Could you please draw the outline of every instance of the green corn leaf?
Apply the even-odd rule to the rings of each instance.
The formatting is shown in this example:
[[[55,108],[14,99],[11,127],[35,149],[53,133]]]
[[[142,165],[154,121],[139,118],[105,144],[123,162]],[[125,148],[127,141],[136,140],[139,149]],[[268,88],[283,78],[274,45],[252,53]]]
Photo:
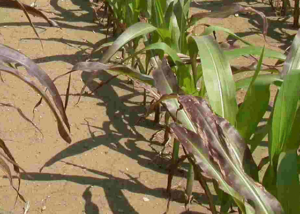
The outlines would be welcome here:
[[[215,31],[222,31],[239,40],[245,44],[248,45],[254,46],[254,45],[250,43],[238,36],[236,34],[229,30],[229,29],[218,26],[212,26],[214,25],[207,27],[203,33],[200,35],[208,35],[214,32]]]
[[[295,195],[295,189],[299,190],[299,180],[295,182],[295,175],[297,168],[295,161],[295,154],[299,146],[299,134],[294,134],[295,129],[294,126],[298,126],[298,120],[299,116],[298,113],[299,105],[298,105],[300,90],[299,86],[300,82],[300,65],[299,61],[300,57],[300,32],[299,30],[292,44],[292,47],[284,64],[283,70],[281,74],[283,82],[276,97],[276,99],[272,114],[273,114],[272,118],[271,129],[269,134],[270,138],[269,146],[270,162],[270,166],[267,171],[264,180],[264,182],[269,189],[275,193],[283,205],[286,212],[289,213],[299,213],[299,207],[300,195]],[[290,176],[280,175],[278,174],[285,169],[287,160],[291,160],[290,170],[294,170],[287,173]],[[294,200],[286,201],[291,192],[293,197],[298,197]],[[290,183],[288,182],[293,182],[289,185],[283,186],[278,184]],[[294,211],[291,211],[292,207],[296,207]],[[292,140],[292,136],[297,138]]]
[[[177,67],[176,75],[177,73],[178,83],[179,85],[183,90],[186,94],[194,94],[196,91],[197,93],[196,86],[194,83],[192,75],[190,74],[191,66],[189,65],[181,65]]]
[[[289,145],[292,141],[288,141],[292,132],[294,126],[296,126],[298,121],[295,120],[298,107],[298,103],[300,91],[299,85],[300,83],[300,70],[290,70],[288,74],[286,75],[283,83],[277,96],[274,108],[272,120],[271,139],[271,143],[269,149],[273,166],[277,168],[277,162],[279,154],[286,149],[297,149],[298,145],[293,143],[294,146]]]
[[[252,139],[248,141],[248,144],[251,145],[251,153],[253,153],[258,146],[267,135],[269,131],[270,125],[268,124],[261,127],[258,127],[258,128],[254,134],[255,135],[251,138]]]
[[[244,47],[230,50],[225,50],[224,53],[228,59],[229,60],[242,56],[256,55],[258,56],[260,55],[262,51],[262,47],[252,46],[246,46],[248,47]],[[264,53],[264,57],[265,57],[282,60],[283,62],[286,58],[286,56],[280,52],[269,49],[265,49]]]
[[[300,187],[298,171],[299,166],[297,162],[297,152],[292,150],[286,152],[282,152],[279,156],[278,166],[277,171],[277,180],[276,184],[277,188],[278,198],[282,205],[286,214],[296,214],[300,213],[300,196],[299,191],[300,193]]]
[[[263,75],[259,75],[256,79],[256,81],[262,82],[262,84],[269,85],[276,82],[281,82],[280,75],[274,74],[265,74]],[[249,78],[242,79],[237,81],[236,84],[236,89],[237,91],[241,89],[248,90],[250,84],[252,80],[252,77],[247,77]]]
[[[136,52],[132,55],[122,61],[124,62],[132,58],[132,57],[136,57],[137,55],[142,53],[148,50],[160,50],[164,51],[164,53],[169,55],[175,64],[176,63],[180,63],[183,61],[177,56],[177,52],[175,51],[166,44],[166,43],[159,42],[157,43],[151,44],[140,50]]]
[[[265,85],[264,82],[256,81],[258,74],[260,71],[264,54],[264,49],[262,49],[261,55],[258,64],[257,68],[253,76],[251,81],[243,103],[239,109],[237,116],[237,129],[243,138],[248,142],[254,131],[255,133],[256,128],[264,115],[268,107],[270,96],[270,91],[269,89],[270,85]]]
[[[164,15],[163,4],[165,0],[161,1],[155,1],[152,3],[152,7],[151,24],[152,24],[158,28],[166,28],[166,24],[165,22]]]
[[[106,63],[121,47],[130,41],[140,36],[147,34],[156,30],[156,27],[153,26],[147,23],[139,22],[131,26],[122,33],[113,44],[105,53],[101,60],[99,61],[102,63]]]
[[[284,64],[282,75],[284,80],[281,86],[278,94],[275,103],[272,121],[272,127],[270,135],[271,137],[271,142],[269,150],[271,157],[271,161],[272,165],[276,168],[277,167],[276,163],[279,155],[285,148],[285,147],[291,149],[287,141],[291,133],[294,123],[298,107],[298,103],[300,91],[299,85],[300,81],[300,70],[295,70],[300,68],[300,30],[295,37],[290,51]]]
[[[187,47],[186,34],[188,22],[187,23],[188,12],[189,6],[191,2],[191,0],[178,0],[174,7],[174,12],[177,19],[178,25],[180,31],[179,46],[179,51],[184,54],[187,52]]]
[[[203,75],[209,101],[214,111],[219,115],[227,119],[231,124],[235,124],[236,116],[238,110],[237,106],[235,88],[235,84],[233,78],[231,69],[229,63],[223,53],[214,39],[210,36],[206,36],[196,37],[193,36],[189,38],[189,48],[198,48],[198,51],[202,64]]]

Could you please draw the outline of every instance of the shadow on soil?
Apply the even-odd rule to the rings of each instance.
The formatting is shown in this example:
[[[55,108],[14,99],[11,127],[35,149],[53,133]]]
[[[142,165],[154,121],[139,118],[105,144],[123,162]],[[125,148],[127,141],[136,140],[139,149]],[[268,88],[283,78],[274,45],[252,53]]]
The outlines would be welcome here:
[[[74,29],[82,31],[94,31],[100,33],[105,33],[106,29],[103,28],[96,24],[82,27],[83,26],[78,27],[72,23],[83,22],[93,23],[92,9],[88,0],[81,1],[79,0],[72,0],[73,5],[78,5],[79,9],[73,10],[68,10],[61,6],[62,3],[58,4],[59,0],[51,0],[50,4],[54,9],[57,17],[52,19],[58,22],[61,28],[66,29]],[[296,34],[296,29],[293,28],[291,22],[287,22],[288,17],[286,18],[276,17],[275,13],[269,5],[261,3],[253,2],[249,3],[245,6],[250,6],[259,11],[264,13],[269,19],[268,20],[269,26],[267,36],[282,44],[278,47],[284,50],[291,44],[295,34]],[[257,15],[246,15],[240,14],[239,19],[243,18],[248,20],[248,22],[254,27],[245,32],[235,32],[238,36],[242,37],[254,34],[262,34],[262,19]],[[193,2],[191,4],[192,11],[197,12],[197,9],[212,11],[220,9],[222,5],[222,2],[216,1],[202,1],[197,3]],[[28,22],[3,23],[3,21],[0,25],[0,27],[7,26],[29,26]],[[47,29],[47,23],[43,22],[39,22],[34,24],[38,27],[36,28]],[[65,41],[62,39],[56,41],[70,44],[74,43],[76,46],[76,41]],[[60,62],[65,56],[55,56],[52,60],[57,60],[55,59],[60,58]],[[91,48],[95,48],[94,44],[88,44],[84,43],[84,45],[90,46]],[[295,32],[291,33],[285,30],[295,30]],[[292,15],[290,11],[288,16]],[[41,61],[46,62],[42,58]],[[51,61],[51,58],[46,60]],[[230,36],[228,39],[232,39]],[[275,43],[270,45],[276,45]],[[75,55],[81,55],[79,53]],[[20,14],[22,13],[20,10]]]
[[[84,198],[85,202],[85,212],[86,214],[90,214],[95,213],[95,214],[99,213],[99,209],[97,205],[93,202],[92,201],[92,194],[90,188],[91,190],[92,186],[89,186],[84,192],[82,196]]]
[[[99,99],[98,105],[105,106],[107,115],[109,120],[103,123],[103,127],[92,126],[92,121],[86,119],[85,123],[92,137],[72,144],[67,148],[63,150],[46,162],[44,166],[47,167],[59,161],[85,170],[96,175],[94,176],[88,176],[68,175],[48,173],[27,173],[34,181],[56,181],[63,180],[89,186],[84,192],[82,196],[86,202],[85,207],[85,213],[90,214],[99,213],[99,208],[92,201],[91,186],[101,187],[104,191],[112,213],[120,213],[120,209],[125,213],[138,213],[130,203],[130,202],[122,192],[125,188],[128,192],[143,194],[159,198],[168,198],[164,188],[149,188],[139,181],[139,177],[134,177],[126,172],[122,172],[129,178],[126,179],[115,177],[108,173],[91,169],[64,161],[65,158],[78,155],[82,153],[102,145],[129,157],[137,161],[143,167],[148,168],[161,173],[167,173],[168,160],[161,157],[157,156],[157,152],[141,149],[139,143],[147,144],[151,146],[155,145],[162,149],[160,142],[149,142],[136,128],[136,122],[139,118],[145,112],[145,108],[138,103],[130,101],[130,99],[142,94],[133,89],[133,87],[118,79],[115,79],[108,84],[104,86],[93,95],[94,98]],[[184,193],[182,190],[172,189],[172,201],[176,201],[184,204]],[[147,120],[143,120],[137,125],[146,127],[153,130],[162,128],[160,126],[154,126],[152,121]],[[207,201],[205,195],[194,193],[194,197],[198,203],[206,205]],[[120,97],[114,89],[116,87],[132,93]],[[103,81],[112,77],[110,74],[104,72],[99,78]],[[91,91],[96,87],[98,83],[94,82],[87,85]],[[157,157],[161,158],[162,164],[154,164],[152,160]],[[88,78],[88,73],[83,72],[82,77],[85,82]],[[124,138],[131,138],[123,144],[118,142]],[[181,177],[185,176],[182,170],[175,175]],[[102,134],[101,136],[94,136],[99,130]],[[27,175],[23,174],[21,179],[28,179]],[[217,198],[215,197],[216,204],[218,204]]]
[[[260,3],[254,2],[249,3],[245,6],[249,6],[260,12],[264,13],[268,19],[268,29],[267,36],[277,41],[276,43],[282,44],[278,47],[283,50],[290,46],[296,33],[297,33],[297,29],[293,28],[292,23],[287,21],[292,14],[291,10],[286,18],[282,17],[276,17],[274,12],[271,7],[267,4]],[[248,20],[248,22],[254,26],[247,31],[239,32],[235,32],[239,37],[243,37],[255,34],[260,34],[263,40],[262,30],[263,26],[263,21],[261,17],[257,15],[240,14],[239,19],[243,18]],[[196,8],[209,11],[215,11],[219,10],[222,6],[222,2],[211,1],[197,2],[198,3],[192,2],[190,7],[194,8],[193,11],[197,12]],[[291,30],[295,32],[292,33],[288,33],[287,30]],[[234,39],[229,35],[228,40]],[[277,46],[277,45],[271,42],[271,45]]]
[[[104,191],[111,210],[114,213],[120,213],[120,212],[133,214],[134,213],[138,213],[130,203],[126,197],[123,193],[124,189],[133,193],[141,194],[145,194],[151,196],[159,198],[166,198],[165,189],[163,188],[156,188],[152,189],[147,187],[140,182],[138,177],[134,177],[124,171],[123,173],[127,175],[129,179],[124,179],[115,177],[107,173],[79,166],[68,162],[63,162],[65,163],[85,170],[95,174],[102,177],[101,179],[94,176],[87,176],[67,175],[48,173],[32,173],[22,174],[21,177],[23,179],[28,179],[29,175],[32,178],[29,180],[40,181],[65,181],[72,182],[83,185],[89,185],[82,195],[85,201],[85,212],[88,214],[95,214],[99,213],[99,209],[97,205],[91,201],[92,195],[90,190],[92,186],[99,187],[103,188]],[[184,196],[182,190],[172,190],[172,196],[172,200],[178,202],[183,203]],[[194,193],[194,198],[202,202],[200,204],[207,204],[207,200],[203,194]],[[215,198],[216,203],[217,205],[217,198]],[[189,213],[188,211],[183,213]]]
[[[99,208],[91,200],[92,197],[91,186],[97,186],[104,189],[109,206],[113,213],[120,213],[120,208],[125,213],[137,213],[121,190],[125,189],[133,193],[147,194],[159,198],[165,198],[164,189],[160,188],[151,189],[142,184],[137,178],[125,173],[129,179],[123,179],[115,177],[107,173],[79,166],[63,161],[67,157],[75,156],[102,145],[125,155],[137,161],[143,167],[148,168],[161,173],[167,173],[167,168],[162,168],[167,165],[165,161],[163,167],[157,166],[151,160],[157,157],[157,153],[141,149],[138,145],[139,142],[160,146],[159,142],[149,142],[136,128],[136,123],[140,116],[145,112],[145,108],[138,103],[129,100],[141,94],[128,85],[118,79],[116,79],[103,87],[91,96],[99,100],[98,106],[106,106],[106,114],[110,120],[103,123],[102,127],[94,126],[92,119],[86,118],[84,125],[88,128],[91,137],[75,143],[71,145],[57,154],[45,163],[45,167],[50,166],[56,162],[61,161],[67,164],[82,168],[97,175],[95,176],[86,176],[68,175],[44,173],[28,173],[35,181],[46,181],[63,180],[90,186],[83,192],[82,197],[86,200],[85,210],[87,214],[99,213]],[[76,16],[73,11],[60,7],[57,0],[51,0],[50,3],[55,9],[61,13],[54,20],[61,22],[80,22],[84,21],[91,22],[92,18],[90,13]],[[62,61],[72,64],[77,61],[82,61],[82,55],[85,54],[85,50],[79,50],[75,55],[59,55],[51,57],[40,58],[35,61],[39,62]],[[281,23],[274,21],[270,26],[268,35],[281,42],[289,43],[293,40],[284,39],[281,33],[275,34],[273,31],[278,28],[288,27]],[[94,44],[88,44],[85,42],[74,41],[65,39],[53,39],[49,40],[70,44],[94,47]],[[142,120],[138,125],[154,130],[162,128],[154,125],[150,120]],[[79,12],[82,10],[91,11],[87,1],[73,0],[73,3],[80,6]],[[183,190],[172,190],[174,196],[173,200],[183,202]],[[259,20],[251,17],[248,21],[255,27],[257,32],[260,30]],[[131,93],[126,95],[120,97],[114,89],[114,86]],[[204,195],[195,193],[194,197],[204,204],[208,204]],[[105,73],[99,77],[102,82],[112,77],[112,75]],[[76,26],[64,23],[60,23],[62,28],[69,28],[76,29]],[[29,25],[25,23],[1,23],[0,26],[9,25]],[[97,85],[97,82],[93,82],[88,85],[91,92]],[[77,30],[90,30],[95,27],[78,27]],[[82,78],[85,82],[88,78],[88,74],[83,71]],[[123,146],[119,141],[124,138],[130,138]],[[22,175],[22,179],[28,179],[27,175]],[[237,35],[242,36],[247,34],[241,32]],[[196,213],[194,212],[185,212],[181,214]],[[99,131],[104,134],[96,136]],[[41,26],[46,26],[46,24],[37,24]],[[179,172],[176,176],[183,176]],[[101,175],[101,178],[96,177]],[[216,198],[216,204],[218,203]]]
[[[61,28],[81,30],[91,30],[91,26],[83,27],[78,27],[75,25],[67,24],[69,23],[84,22],[93,23],[93,15],[91,5],[88,0],[72,0],[72,4],[77,6],[80,8],[75,10],[73,9],[66,9],[64,8],[66,3],[62,1],[56,0],[50,0],[50,6],[52,6],[53,10],[48,10],[44,8],[48,8],[49,4],[47,5],[38,5],[37,9],[39,9],[47,15],[48,17],[47,13],[50,13],[55,14],[56,17],[51,19],[57,22]],[[13,23],[9,22],[10,23],[1,23],[0,26],[22,26],[26,25],[30,26],[28,22],[17,22]],[[45,22],[34,22],[35,25],[43,27],[44,26],[48,26],[49,25]],[[24,15],[22,11],[19,11],[20,15]],[[34,16],[30,16],[31,18]],[[35,21],[34,18],[33,21]],[[97,26],[96,23],[95,26]]]
[[[156,125],[148,119],[142,120],[137,124],[137,122],[145,112],[145,107],[138,102],[131,101],[131,99],[142,94],[134,89],[132,85],[126,84],[124,80],[114,79],[91,95],[82,95],[97,99],[100,102],[96,105],[103,106],[106,110],[105,114],[109,119],[104,121],[102,127],[100,127],[93,125],[93,119],[89,118],[86,118],[81,125],[86,126],[90,134],[90,138],[72,144],[68,147],[57,154],[45,163],[44,167],[50,166],[56,162],[68,157],[75,156],[102,145],[106,146],[111,149],[130,157],[138,161],[140,165],[148,168],[152,167],[149,160],[153,160],[157,156],[157,152],[146,151],[138,147],[139,142],[160,146],[160,142],[149,142],[137,129],[138,126],[147,128],[151,130],[159,130],[163,128],[161,125]],[[103,72],[99,76],[100,80],[105,81],[111,78],[111,74]],[[98,85],[98,83],[93,81],[87,85],[90,91],[93,91]],[[130,93],[126,95],[119,96],[115,89],[116,87]],[[85,83],[88,80],[90,73],[84,72],[82,74],[82,78]],[[119,143],[120,139],[129,138],[124,146]],[[72,98],[77,100],[77,96]],[[97,135],[97,133],[102,133],[101,135]]]

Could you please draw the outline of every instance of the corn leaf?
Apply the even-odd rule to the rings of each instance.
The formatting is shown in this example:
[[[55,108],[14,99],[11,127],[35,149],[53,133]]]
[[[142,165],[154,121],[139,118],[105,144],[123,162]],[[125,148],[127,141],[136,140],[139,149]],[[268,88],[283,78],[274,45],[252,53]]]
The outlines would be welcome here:
[[[58,91],[56,87],[49,76],[36,64],[30,59],[21,53],[13,49],[8,47],[1,44],[0,45],[0,61],[7,63],[17,63],[25,67],[29,75],[30,75],[38,79],[39,82],[48,89],[59,112],[65,124],[69,130],[70,132],[70,126],[65,111],[64,106]]]
[[[252,46],[247,46],[245,47],[228,50],[225,50],[224,53],[228,59],[229,60],[242,56],[257,55],[258,57],[261,53],[263,48],[262,47]],[[280,52],[269,49],[265,49],[264,53],[264,57],[266,57],[276,59],[283,61],[286,59],[286,56]]]
[[[249,141],[252,134],[255,132],[256,128],[264,115],[268,107],[269,103],[270,95],[270,91],[269,89],[270,85],[264,84],[265,82],[256,81],[258,74],[260,71],[262,63],[264,52],[263,48],[261,54],[258,64],[257,68],[254,74],[252,79],[245,97],[244,101],[240,107],[237,116],[237,129],[243,138],[247,141]]]
[[[244,171],[245,161],[249,161],[249,156],[251,159],[250,151],[237,131],[225,120],[213,114],[207,103],[202,99],[188,95],[186,96],[179,96],[179,102],[181,103],[189,118],[197,128],[197,134],[189,131],[184,128],[177,128],[181,126],[176,124],[171,126],[176,135],[190,153],[194,156],[196,164],[200,165],[201,169],[210,176],[217,180],[224,189],[225,183],[235,190],[237,193],[245,198],[252,205],[255,210],[255,213],[283,213],[282,207],[275,197],[263,189],[261,185],[253,181]],[[219,168],[218,172],[215,171],[216,167],[212,168],[211,160],[214,160],[214,162]],[[223,178],[212,176],[217,176],[221,174]],[[231,195],[233,192],[224,191]],[[252,164],[253,159],[248,164]],[[209,158],[210,162],[207,161]]]
[[[32,81],[22,75],[18,72],[18,70],[0,64],[0,70],[8,73],[11,74],[19,79],[24,82],[33,89],[39,94],[41,95],[48,105],[53,113],[56,119],[57,124],[59,133],[64,140],[69,143],[71,143],[71,139],[68,133],[63,124],[63,122],[57,113],[56,109],[55,108],[50,99],[43,90],[42,90]]]
[[[198,48],[198,51],[202,64],[203,75],[209,101],[214,111],[219,115],[227,119],[231,124],[235,124],[236,116],[238,110],[237,106],[235,90],[235,86],[230,65],[222,51],[219,47],[215,41],[211,36],[207,36],[195,37],[193,36],[189,38],[189,48]]]
[[[124,45],[130,41],[140,36],[145,35],[156,30],[156,27],[153,26],[147,23],[141,22],[139,22],[135,24],[126,29],[117,39],[110,48],[106,51],[104,55],[100,61],[102,63],[107,63],[110,58]]]

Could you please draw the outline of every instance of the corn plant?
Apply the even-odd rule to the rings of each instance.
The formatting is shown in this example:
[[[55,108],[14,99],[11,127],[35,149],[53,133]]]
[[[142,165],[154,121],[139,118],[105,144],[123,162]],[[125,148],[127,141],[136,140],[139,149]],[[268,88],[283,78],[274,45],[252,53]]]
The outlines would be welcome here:
[[[212,212],[216,213],[218,209],[223,213],[227,213],[232,205],[237,205],[242,213],[278,213],[289,212],[299,199],[297,195],[292,203],[280,196],[277,191],[285,195],[289,193],[297,194],[290,188],[285,188],[290,181],[283,176],[278,174],[278,170],[285,171],[284,167],[279,167],[280,163],[287,164],[290,160],[294,161],[290,179],[297,188],[299,182],[296,178],[298,157],[296,152],[297,140],[296,128],[289,129],[286,135],[277,133],[286,131],[280,121],[275,123],[273,117],[281,115],[286,115],[288,110],[292,112],[289,118],[290,122],[298,116],[298,110],[294,103],[283,105],[277,101],[279,96],[283,103],[285,95],[278,94],[272,114],[267,126],[260,128],[259,124],[267,110],[270,97],[270,85],[275,84],[281,89],[283,80],[289,71],[297,68],[297,35],[290,54],[295,53],[287,57],[281,53],[253,45],[239,37],[229,30],[216,26],[208,26],[199,37],[188,31],[195,23],[205,17],[225,17],[240,11],[254,11],[237,5],[224,8],[224,13],[200,13],[190,17],[188,12],[190,1],[177,0],[179,1],[151,1],[147,7],[148,23],[139,22],[131,26],[122,33],[107,51],[99,62],[84,62],[76,64],[72,71],[83,70],[93,72],[92,78],[101,70],[113,71],[126,74],[132,78],[147,83],[143,87],[154,95],[157,101],[149,107],[149,112],[155,109],[159,103],[166,107],[167,113],[177,123],[170,125],[176,137],[173,147],[172,165],[169,176],[167,189],[170,191],[172,179],[177,166],[187,157],[190,162],[186,192],[188,202],[191,198],[194,176],[200,183],[205,191]],[[113,55],[122,47],[134,39],[138,39],[143,36],[145,47],[130,55],[126,60],[138,57],[141,53],[146,52],[145,64],[139,61],[139,71],[134,68],[121,65],[111,65],[107,64]],[[235,83],[233,76],[233,69],[242,72],[244,68],[230,66],[229,60],[233,60],[238,56],[260,56],[254,69],[254,76]],[[224,49],[209,35],[217,31],[224,31],[244,43],[244,47],[231,47]],[[267,134],[269,134],[270,142],[270,158],[264,159],[258,168],[254,162],[251,154]],[[278,69],[263,67],[263,57],[274,58],[285,63],[281,76]],[[207,185],[207,177],[213,179],[214,189],[219,198],[221,207],[217,209],[212,201],[211,188]],[[271,161],[263,181],[258,180],[258,171],[266,160]],[[236,90],[247,89],[247,94],[243,103],[238,107],[236,99]],[[198,108],[206,108],[205,112],[211,116],[195,121],[193,117]],[[289,150],[283,146],[286,139],[291,140],[292,154],[285,154]],[[192,113],[187,110],[187,97],[196,105]],[[187,156],[179,157],[180,142],[184,146]],[[259,14],[263,17],[264,23],[263,32],[266,33],[267,25],[264,15]],[[265,75],[259,74],[261,70],[269,72],[278,72]],[[179,96],[175,94],[187,94],[197,96],[197,98],[190,96]],[[261,189],[260,182],[262,182],[267,190]],[[290,93],[290,97],[298,93],[294,87],[295,93]],[[204,157],[208,160],[212,159],[211,163],[205,162]],[[169,125],[170,119],[166,119],[165,124]],[[202,99],[206,99],[211,109],[207,105]],[[153,90],[153,86],[157,89],[158,93]],[[200,139],[194,143],[195,137]],[[299,99],[294,97],[293,102]],[[231,182],[233,178],[237,183]],[[252,67],[245,70],[253,70]],[[205,126],[199,126],[205,122]],[[272,138],[276,139],[274,144]]]
[[[235,129],[229,122],[214,114],[205,101],[200,98],[189,96],[181,96],[177,98],[183,108],[184,112],[180,113],[181,109],[173,110],[174,120],[183,125],[174,123],[170,125],[176,137],[184,146],[194,166],[194,170],[201,182],[201,176],[214,177],[218,183],[219,187],[215,185],[216,193],[220,188],[225,192],[233,196],[235,202],[243,213],[299,213],[299,156],[297,152],[299,145],[299,132],[296,124],[298,119],[299,81],[299,42],[300,30],[295,38],[288,56],[285,61],[282,71],[278,74],[259,75],[261,68],[264,51],[263,49],[256,71],[252,77],[236,82],[237,89],[246,88],[247,92],[243,103],[237,111]],[[164,96],[163,101],[168,98],[167,88],[176,88],[176,79],[170,80],[170,68],[166,64],[154,72],[155,85]],[[256,147],[268,133],[269,158],[263,158],[258,169],[251,156]],[[278,85],[279,90],[266,127],[259,127],[259,123],[267,110],[270,97],[270,84]],[[249,193],[243,192],[244,202],[243,206],[233,192],[226,190],[222,183],[222,179],[237,191],[245,191],[249,186]],[[258,170],[262,168],[262,163],[270,163],[261,181],[258,178]],[[237,188],[235,185],[241,185],[237,178],[231,177],[237,172],[240,178],[244,176],[243,182],[251,182]],[[228,208],[228,203],[221,204],[220,212],[226,212]],[[242,167],[241,171],[244,175],[238,173],[239,169],[234,169],[227,165],[227,160],[229,165]],[[171,101],[165,101],[166,105],[173,106],[167,109],[175,109]],[[213,160],[212,167],[217,166],[217,170],[211,169],[208,160]],[[216,209],[210,199],[210,206],[213,214]],[[214,112],[221,116],[222,111],[215,108]],[[263,184],[264,188],[260,185],[253,183],[252,179]],[[215,59],[221,59],[221,55],[214,53]],[[223,174],[222,178],[217,176],[216,170]],[[231,82],[227,81],[224,85],[228,88]],[[202,64],[208,60],[203,57]],[[251,146],[250,151],[247,146],[247,142]],[[186,113],[187,118],[181,118]],[[249,200],[252,204],[249,210]],[[223,110],[226,114],[225,103]],[[209,200],[210,193],[206,192]],[[174,95],[169,96],[174,99]]]
[[[237,122],[242,121],[243,125],[237,125],[237,129],[221,117],[214,114],[206,102],[201,98],[190,96],[179,96],[178,100],[194,126],[196,131],[190,131],[186,126],[175,123],[170,125],[176,137],[183,145],[189,155],[197,173],[216,179],[221,189],[233,196],[242,213],[299,213],[300,209],[299,204],[300,198],[299,189],[300,185],[299,178],[299,156],[297,152],[300,140],[297,124],[299,117],[299,49],[300,45],[299,41],[300,31],[298,31],[284,65],[280,75],[258,75],[259,68],[252,77],[237,82],[237,87],[243,85],[248,89],[243,103],[238,112]],[[264,115],[270,97],[269,88],[271,84],[277,85],[279,90],[276,96],[274,106],[268,119],[268,124],[262,137],[255,139],[260,141],[268,133],[269,155],[267,159],[269,166],[262,179],[263,188],[259,183],[254,183],[250,176],[257,181],[257,167],[254,163],[253,159],[244,139],[248,141],[252,151],[258,146],[254,139],[256,135],[258,123]],[[236,196],[225,187],[228,184],[244,198],[242,205]],[[249,202],[251,202],[251,209],[249,209]],[[262,52],[260,63],[262,63]],[[219,178],[218,172],[222,174]],[[238,180],[243,177],[242,182]],[[235,177],[239,173],[239,178]],[[240,174],[238,168],[241,168]]]
[[[51,110],[55,118],[57,125],[58,131],[60,135],[66,142],[70,143],[71,139],[69,134],[70,130],[70,126],[65,111],[65,107],[61,99],[58,91],[56,87],[48,75],[37,65],[31,60],[21,53],[11,48],[4,45],[0,44],[0,71],[9,74],[15,77],[19,80],[25,83],[41,96],[45,101]],[[16,192],[18,196],[21,200],[25,202],[25,198],[19,193],[20,181],[19,175],[20,171],[26,172],[17,163],[15,159],[3,140],[0,138],[0,146],[3,151],[4,152],[0,152],[0,164],[1,170],[5,172],[9,180],[11,185]],[[23,66],[27,70],[28,74],[38,80],[39,83],[43,86],[50,92],[50,96],[45,93],[43,89],[39,86],[27,76],[21,73],[13,64],[17,64]],[[36,128],[40,131],[28,117],[23,113],[21,109],[15,106],[9,104],[1,103],[1,106],[7,106],[15,108],[20,114],[25,121],[29,122]],[[12,164],[17,175],[19,182],[18,187],[15,187],[12,180],[12,174],[8,164]]]
[[[0,44],[0,70],[15,77],[19,80],[25,83],[36,92],[39,94],[49,107],[55,118],[59,134],[67,143],[71,143],[70,132],[70,125],[65,110],[67,104],[67,100],[64,105],[56,87],[45,71],[44,71],[30,59],[23,54],[3,44]],[[10,184],[17,194],[16,201],[19,197],[23,202],[27,202],[20,192],[20,179],[19,175],[20,171],[25,172],[25,171],[16,161],[11,152],[2,139],[0,139],[0,148],[4,151],[0,153],[0,168],[8,177]],[[39,36],[29,16],[29,14],[40,17],[47,21],[50,26],[54,27],[58,27],[57,23],[49,19],[40,11],[30,6],[17,1],[5,0],[0,0],[0,7],[2,7],[23,10],[33,29],[37,36]],[[10,104],[2,103],[0,105],[15,108],[22,118],[33,126],[39,131],[41,131],[22,111],[22,109]],[[8,164],[12,164],[14,170],[17,175],[18,181],[18,188],[13,184],[12,173]],[[33,77],[44,87],[50,92],[50,96],[46,94],[42,88],[29,78],[29,76]],[[24,67],[29,75],[24,75],[17,69],[16,65]],[[5,211],[0,208],[0,213],[11,213]]]

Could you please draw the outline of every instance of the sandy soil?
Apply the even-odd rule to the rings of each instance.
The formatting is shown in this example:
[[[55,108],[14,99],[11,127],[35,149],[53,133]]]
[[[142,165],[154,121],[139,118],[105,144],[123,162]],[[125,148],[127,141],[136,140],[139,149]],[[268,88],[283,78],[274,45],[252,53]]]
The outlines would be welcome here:
[[[71,89],[72,96],[67,111],[72,131],[72,144],[68,145],[59,137],[54,119],[47,106],[41,105],[35,113],[34,121],[42,131],[43,136],[28,123],[21,118],[13,108],[0,107],[1,129],[0,127],[1,138],[5,141],[20,165],[27,171],[31,178],[23,175],[21,192],[30,203],[29,213],[65,214],[84,213],[90,214],[105,213],[164,213],[167,203],[165,191],[167,180],[168,157],[159,157],[157,151],[161,149],[159,141],[149,142],[151,135],[162,127],[154,125],[150,117],[136,125],[137,119],[145,113],[145,108],[141,104],[142,94],[126,81],[125,77],[116,79],[92,95],[83,96],[79,105],[75,105],[78,94],[89,74],[79,72],[74,74]],[[35,61],[53,78],[70,70],[75,63],[84,60],[95,44],[104,38],[103,30],[93,22],[92,13],[87,1],[73,0],[37,0],[38,8],[48,11],[47,16],[58,22],[62,29],[48,27],[44,20],[33,18],[44,45],[44,51],[22,12],[8,9],[0,9],[0,42],[19,50]],[[4,81],[0,86],[1,103],[10,103],[21,108],[29,118],[33,118],[32,109],[40,97],[25,85],[9,75],[2,74]],[[261,19],[251,15],[220,20],[216,19],[204,20],[204,22],[229,28],[240,36],[257,45],[265,45],[260,29]],[[296,30],[291,29],[291,19],[283,21],[271,16],[275,14],[266,5],[253,3],[251,5],[271,17],[268,35],[269,47],[284,50],[291,42]],[[198,184],[195,185],[194,193],[195,201],[190,208],[190,212],[185,212],[183,189],[185,185],[184,173],[178,174],[174,181],[173,199],[169,213],[207,213],[207,203]],[[15,194],[6,178],[2,176],[0,183],[0,207],[5,210],[11,210],[15,213],[23,213],[24,203],[18,202],[14,208]],[[192,12],[203,10],[211,10],[221,5],[217,2],[204,2],[199,5],[192,3]],[[55,82],[63,97],[67,86],[67,77]],[[100,81],[110,78],[111,74],[103,73],[92,84],[88,85],[88,90],[95,88]],[[242,58],[234,62],[245,65],[249,62]],[[225,35],[218,33],[219,41],[227,39]],[[31,4],[32,0],[23,0],[24,3]],[[47,165],[40,174],[39,171],[43,165]]]

